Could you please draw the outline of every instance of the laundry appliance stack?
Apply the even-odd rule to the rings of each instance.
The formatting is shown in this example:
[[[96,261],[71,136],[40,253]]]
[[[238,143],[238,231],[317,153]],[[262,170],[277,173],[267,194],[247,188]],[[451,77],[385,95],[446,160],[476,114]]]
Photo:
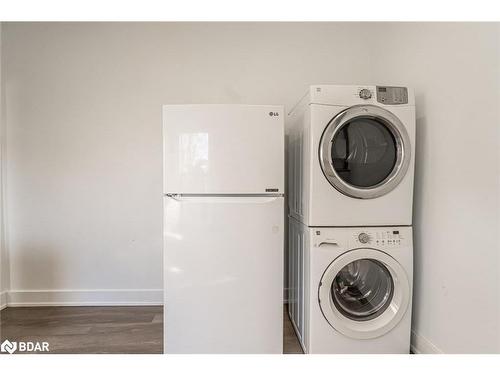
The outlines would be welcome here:
[[[288,313],[305,353],[408,353],[410,349],[413,253],[412,238],[412,212],[415,142],[415,109],[413,91],[406,87],[382,86],[350,86],[316,85],[311,87],[289,114],[287,125],[289,237],[288,242]]]

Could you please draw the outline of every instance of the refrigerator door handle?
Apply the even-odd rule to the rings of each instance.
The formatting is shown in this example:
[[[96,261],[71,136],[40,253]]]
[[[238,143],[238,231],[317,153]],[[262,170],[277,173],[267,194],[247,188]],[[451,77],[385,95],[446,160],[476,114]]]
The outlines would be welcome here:
[[[180,196],[179,194],[164,194],[164,196],[175,200],[179,200]]]

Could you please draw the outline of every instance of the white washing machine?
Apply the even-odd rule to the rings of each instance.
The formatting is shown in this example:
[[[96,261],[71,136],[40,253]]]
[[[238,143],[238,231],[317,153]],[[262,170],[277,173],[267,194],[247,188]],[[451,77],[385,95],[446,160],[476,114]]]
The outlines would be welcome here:
[[[413,259],[412,252],[412,227],[315,228],[307,226],[290,217],[289,228],[289,245],[291,253],[289,259],[289,278],[288,311],[297,335],[305,353],[353,354],[372,353],[409,353],[410,345]]]
[[[415,115],[414,96],[411,90],[405,87],[371,86],[346,86],[318,85],[311,87],[304,97],[290,112],[287,124],[288,152],[288,181],[290,214],[309,226],[367,226],[412,225],[412,208],[415,143]]]

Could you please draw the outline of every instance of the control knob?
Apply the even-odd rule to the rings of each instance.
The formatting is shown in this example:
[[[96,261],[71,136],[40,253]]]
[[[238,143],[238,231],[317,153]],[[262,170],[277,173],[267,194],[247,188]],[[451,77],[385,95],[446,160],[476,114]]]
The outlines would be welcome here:
[[[366,233],[363,232],[358,235],[358,239],[361,243],[365,244],[369,242],[370,240],[370,236]]]
[[[370,99],[372,96],[372,94],[370,90],[368,89],[361,89],[359,93],[359,97],[362,99]]]

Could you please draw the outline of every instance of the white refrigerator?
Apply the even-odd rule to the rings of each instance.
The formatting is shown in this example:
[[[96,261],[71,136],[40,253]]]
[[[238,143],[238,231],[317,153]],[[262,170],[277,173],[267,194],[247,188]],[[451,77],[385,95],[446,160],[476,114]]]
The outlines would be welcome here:
[[[164,281],[165,285],[164,330],[164,352],[169,353],[282,353],[283,333],[283,267],[284,191],[284,112],[281,106],[259,105],[164,105],[163,110],[164,181]]]

